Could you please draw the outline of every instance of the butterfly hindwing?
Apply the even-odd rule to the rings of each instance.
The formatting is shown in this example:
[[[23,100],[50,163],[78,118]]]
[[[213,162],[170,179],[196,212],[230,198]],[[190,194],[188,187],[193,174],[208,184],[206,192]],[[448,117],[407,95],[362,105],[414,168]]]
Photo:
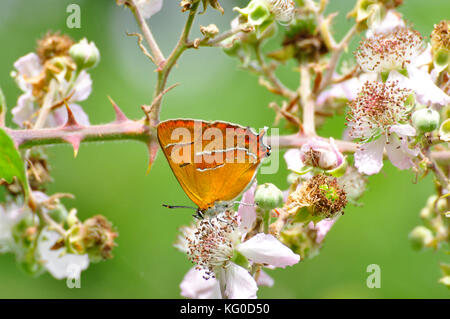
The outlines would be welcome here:
[[[269,154],[269,148],[262,143],[262,134],[258,135],[248,128],[224,122],[210,122],[195,120],[186,120],[178,119],[161,122],[157,129],[159,142],[173,172],[183,189],[191,200],[202,210],[212,207],[216,201],[228,201],[237,197],[251,182],[262,159]]]

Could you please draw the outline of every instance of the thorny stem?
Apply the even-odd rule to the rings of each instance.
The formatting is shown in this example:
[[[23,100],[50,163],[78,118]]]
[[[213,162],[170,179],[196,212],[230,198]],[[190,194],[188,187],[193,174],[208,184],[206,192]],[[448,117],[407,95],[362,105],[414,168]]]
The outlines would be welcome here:
[[[147,144],[151,141],[157,139],[153,128],[145,123],[145,120],[128,120],[121,122],[114,122],[106,124],[86,126],[51,128],[46,128],[33,130],[4,128],[7,134],[13,139],[17,146],[23,149],[28,149],[35,146],[48,146],[60,144],[69,143],[70,137],[77,136],[82,137],[82,142],[116,141],[121,140],[131,140],[143,142]],[[271,145],[275,148],[282,149],[298,148],[309,141],[309,137],[301,134],[291,134],[293,135],[268,136],[265,142]],[[349,154],[356,152],[358,145],[354,142],[339,140],[335,140],[337,147],[341,152]],[[450,151],[432,151],[429,157],[439,163],[446,163],[450,162]]]
[[[81,138],[83,142],[109,141],[112,140],[135,140],[147,143],[152,139],[155,139],[155,135],[152,129],[141,120],[136,121],[128,120],[123,122],[115,122],[107,124],[87,126],[66,127],[37,129],[33,130],[5,128],[6,133],[10,136],[18,147],[25,149],[41,145],[54,145],[64,143],[68,143],[74,137]]]

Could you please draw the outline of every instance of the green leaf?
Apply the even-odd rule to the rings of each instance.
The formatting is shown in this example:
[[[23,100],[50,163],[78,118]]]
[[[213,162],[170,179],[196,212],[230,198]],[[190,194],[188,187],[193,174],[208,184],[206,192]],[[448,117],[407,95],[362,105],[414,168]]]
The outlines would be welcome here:
[[[23,188],[26,196],[28,195],[28,184],[25,170],[25,166],[18,151],[14,145],[13,141],[5,131],[0,127],[0,179],[4,179],[8,183],[12,183],[14,177],[17,177]]]

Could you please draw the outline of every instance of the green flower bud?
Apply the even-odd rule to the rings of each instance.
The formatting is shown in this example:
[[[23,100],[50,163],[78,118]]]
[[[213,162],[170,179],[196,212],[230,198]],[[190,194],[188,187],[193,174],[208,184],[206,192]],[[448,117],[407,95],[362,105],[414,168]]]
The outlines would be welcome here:
[[[266,211],[271,210],[277,207],[280,207],[283,203],[283,192],[274,185],[270,183],[266,183],[258,186],[255,192],[255,202],[261,209]]]
[[[427,220],[433,217],[433,210],[427,207],[424,207],[420,212],[420,217],[423,219]]]
[[[438,112],[432,109],[428,108],[424,108],[414,112],[412,115],[412,122],[414,127],[419,131],[424,133],[425,132],[431,132],[436,129],[439,125],[440,116]]]
[[[447,211],[448,206],[447,205],[447,199],[445,198],[441,198],[437,201],[436,205],[436,209],[437,207],[438,212],[443,213],[443,212]]]
[[[438,196],[434,194],[435,195],[432,195],[427,199],[426,206],[428,208],[431,210],[435,209],[434,208],[435,202],[437,201],[438,197]]]
[[[450,119],[446,119],[441,125],[439,131],[439,133],[440,139],[447,142],[450,141]]]
[[[93,42],[89,42],[84,38],[79,42],[75,44],[70,48],[69,53],[72,58],[77,65],[79,69],[85,69],[95,67],[98,63],[100,59],[100,54],[98,49]]]
[[[413,249],[417,250],[421,250],[432,242],[434,238],[432,233],[431,230],[423,226],[418,226],[413,229],[409,235],[409,239],[410,239]]]

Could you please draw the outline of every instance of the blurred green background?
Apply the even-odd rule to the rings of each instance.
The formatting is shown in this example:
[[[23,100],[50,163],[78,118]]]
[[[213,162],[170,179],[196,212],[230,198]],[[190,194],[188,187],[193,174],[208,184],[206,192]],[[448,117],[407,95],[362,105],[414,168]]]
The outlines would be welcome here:
[[[73,159],[73,151],[68,145],[49,148],[54,181],[48,192],[71,192],[77,197],[73,200],[64,200],[68,208],[76,207],[82,220],[95,214],[105,214],[118,228],[119,234],[113,260],[92,265],[82,274],[81,289],[68,289],[64,281],[56,281],[48,273],[36,278],[29,277],[17,267],[12,255],[0,255],[0,298],[179,298],[179,282],[192,265],[172,245],[178,234],[177,229],[192,220],[188,211],[170,211],[161,207],[162,203],[191,204],[176,181],[164,157],[159,155],[149,175],[145,174],[148,156],[145,145],[133,142],[108,143],[82,144],[77,158]],[[420,222],[418,214],[432,190],[432,180],[428,178],[415,185],[412,172],[400,172],[387,162],[382,172],[370,178],[369,188],[363,199],[364,207],[348,207],[345,214],[333,228],[327,237],[320,255],[289,268],[269,271],[276,281],[273,288],[261,287],[258,294],[262,298],[449,298],[449,290],[436,282],[441,276],[438,263],[447,256],[430,251],[417,253],[411,249],[407,236],[410,230]],[[113,110],[107,99],[109,94],[131,118],[142,117],[140,106],[151,101],[155,77],[153,67],[138,49],[135,38],[126,37],[125,31],[138,31],[130,12],[115,5],[115,0],[39,0],[2,0],[0,6],[0,85],[4,90],[9,106],[13,107],[20,92],[9,75],[15,59],[35,49],[35,41],[49,30],[65,32],[78,40],[83,37],[95,41],[101,52],[102,61],[91,73],[94,82],[92,96],[82,104],[89,115],[92,123],[101,123],[113,120]],[[229,121],[259,128],[273,123],[273,111],[266,106],[274,97],[257,84],[257,77],[237,68],[237,62],[217,49],[188,50],[170,76],[169,82],[182,84],[165,96],[161,119],[182,117]],[[427,39],[434,24],[449,18],[450,4],[449,0],[407,0],[399,10]],[[166,56],[176,42],[185,18],[175,0],[165,0],[163,10],[150,19],[150,25]],[[245,5],[246,0],[221,0],[227,13],[223,16],[211,9],[196,21],[203,25],[214,23],[222,30],[226,30],[233,16],[232,7]],[[330,0],[330,12],[339,11],[339,16],[335,19],[336,37],[340,38],[351,24],[344,17],[355,1]],[[67,29],[66,24],[66,6],[77,2],[81,7],[81,29]],[[287,187],[285,165],[280,154],[274,152],[273,157],[280,156],[280,168],[278,174],[259,176],[259,182],[270,181],[283,189]],[[381,289],[369,289],[366,285],[366,266],[377,263],[381,268]],[[325,136],[342,134],[344,117],[329,120],[319,132]],[[281,74],[286,85],[292,87],[298,83],[298,73],[293,72],[293,64],[284,67]],[[194,35],[200,35],[196,24]],[[356,39],[348,52],[355,48]]]

